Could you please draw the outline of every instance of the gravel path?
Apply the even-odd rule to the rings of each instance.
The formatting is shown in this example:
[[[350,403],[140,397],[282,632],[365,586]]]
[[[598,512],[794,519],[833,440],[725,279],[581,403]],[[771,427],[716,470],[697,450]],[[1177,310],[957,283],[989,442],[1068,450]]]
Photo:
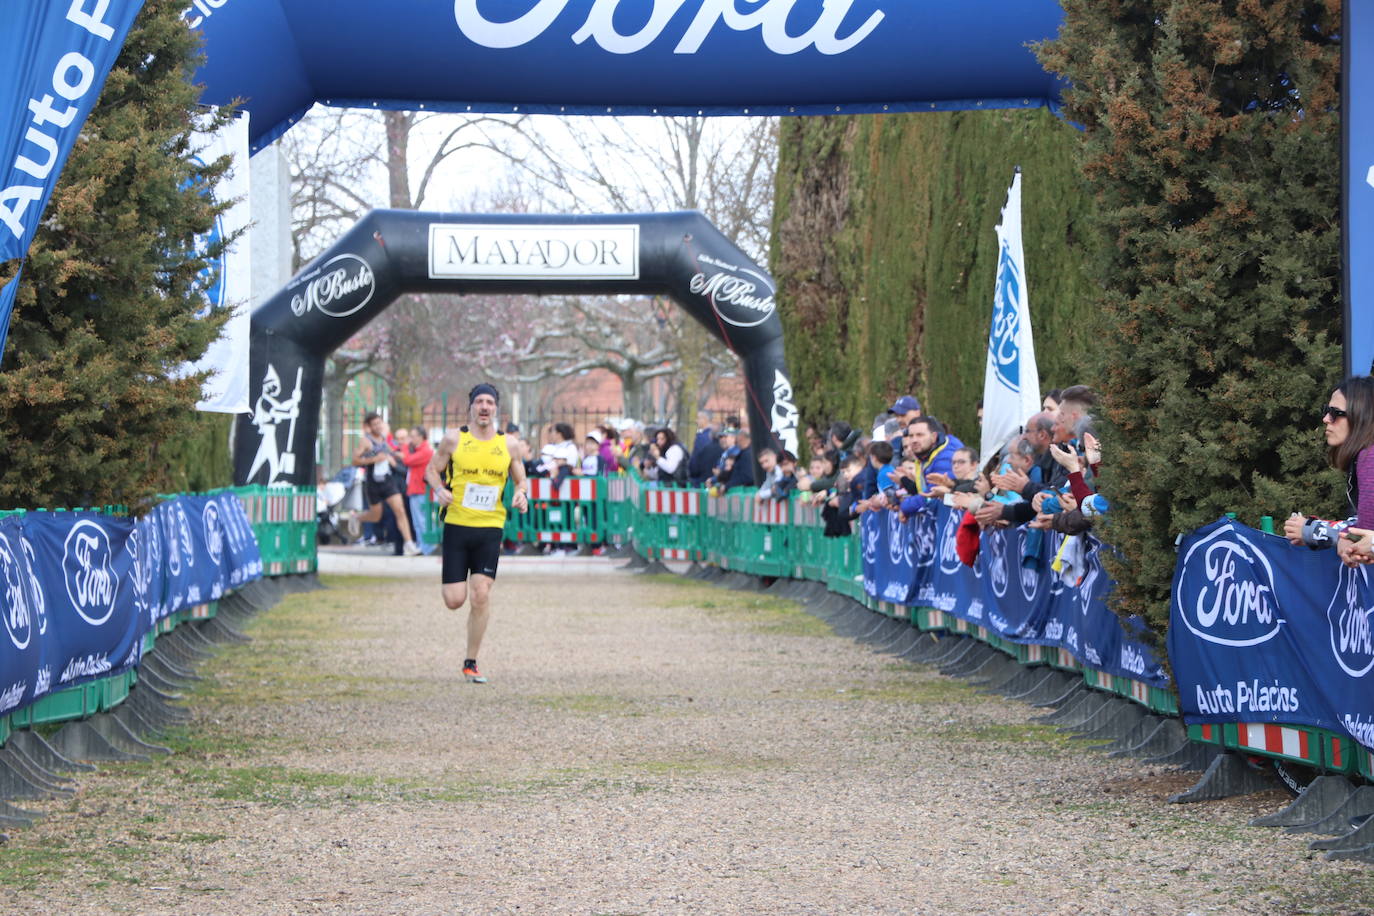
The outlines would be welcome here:
[[[194,725],[172,739],[174,756],[82,774],[76,799],[45,803],[47,817],[0,848],[5,913],[413,914],[478,913],[1354,913],[1374,905],[1374,868],[1322,861],[1297,837],[1243,825],[1286,801],[1275,793],[1204,805],[1169,806],[1163,800],[1195,778],[1090,752],[1030,718],[1034,711],[839,638],[790,603],[663,577],[614,572],[563,577],[503,570],[483,664],[492,684],[469,686],[458,678],[463,616],[442,609],[434,580],[334,578],[328,590],[292,597],[252,622],[253,644],[226,649],[202,669],[207,678],[190,696]]]

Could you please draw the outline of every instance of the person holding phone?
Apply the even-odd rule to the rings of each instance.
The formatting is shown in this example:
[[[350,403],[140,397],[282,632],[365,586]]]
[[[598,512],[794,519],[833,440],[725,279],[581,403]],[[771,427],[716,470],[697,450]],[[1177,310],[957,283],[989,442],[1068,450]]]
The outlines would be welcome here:
[[[1294,513],[1285,523],[1284,535],[1295,544],[1316,547],[1335,546],[1341,561],[1351,567],[1374,563],[1374,379],[1367,376],[1352,376],[1333,389],[1322,416],[1329,461],[1332,466],[1347,473],[1347,497],[1352,517],[1344,522],[1331,522]]]

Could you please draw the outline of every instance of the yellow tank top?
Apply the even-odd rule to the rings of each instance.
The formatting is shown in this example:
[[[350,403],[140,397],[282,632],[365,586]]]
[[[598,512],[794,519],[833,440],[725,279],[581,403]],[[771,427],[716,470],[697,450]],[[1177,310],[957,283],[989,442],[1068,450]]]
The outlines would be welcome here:
[[[490,440],[478,440],[464,426],[460,431],[458,444],[445,471],[445,484],[453,492],[453,500],[444,517],[445,523],[473,527],[503,528],[505,523],[506,510],[502,497],[510,467],[511,459],[505,436],[499,433]]]

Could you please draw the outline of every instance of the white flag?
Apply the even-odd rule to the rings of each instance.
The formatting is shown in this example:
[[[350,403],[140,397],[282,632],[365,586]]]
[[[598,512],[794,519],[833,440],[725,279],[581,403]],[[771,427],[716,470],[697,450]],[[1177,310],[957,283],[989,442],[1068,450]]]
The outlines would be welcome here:
[[[199,361],[186,367],[187,373],[209,371],[213,374],[203,383],[198,410],[225,413],[243,413],[249,411],[249,356],[251,272],[249,235],[245,232],[209,266],[218,275],[202,315],[212,310],[233,309],[231,317]],[[193,158],[207,164],[224,155],[232,155],[235,163],[211,192],[216,201],[233,201],[232,206],[218,217],[209,235],[201,241],[207,244],[232,235],[246,227],[249,221],[249,167],[247,114],[223,126]]]
[[[983,461],[989,460],[1041,406],[1037,368],[1032,338],[1021,226],[1021,171],[1017,168],[997,230],[999,253],[983,395],[983,420],[980,451]]]

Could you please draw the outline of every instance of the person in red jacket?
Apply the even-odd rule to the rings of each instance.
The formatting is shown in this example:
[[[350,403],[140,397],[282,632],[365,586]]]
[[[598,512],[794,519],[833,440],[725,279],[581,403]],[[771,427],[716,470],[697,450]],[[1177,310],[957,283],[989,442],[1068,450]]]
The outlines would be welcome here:
[[[425,480],[425,471],[435,452],[428,440],[427,431],[422,425],[412,428],[408,445],[402,457],[407,469],[407,484],[406,495],[415,532],[415,540],[423,555],[432,555],[436,549],[436,545],[427,542],[425,538],[429,525],[429,520],[425,511],[425,499],[427,487]]]

